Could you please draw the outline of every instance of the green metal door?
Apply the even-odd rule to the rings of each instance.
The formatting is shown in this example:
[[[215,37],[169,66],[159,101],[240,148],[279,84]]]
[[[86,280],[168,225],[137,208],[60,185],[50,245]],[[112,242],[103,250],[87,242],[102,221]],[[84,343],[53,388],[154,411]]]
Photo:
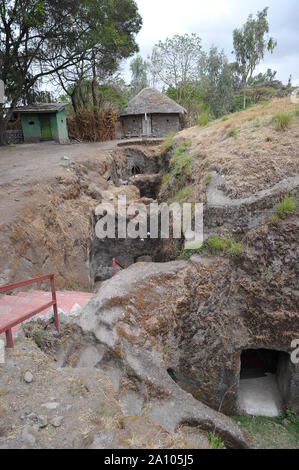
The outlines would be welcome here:
[[[51,124],[49,115],[40,115],[39,120],[40,118],[41,132],[41,136],[43,140],[48,140],[52,138]]]

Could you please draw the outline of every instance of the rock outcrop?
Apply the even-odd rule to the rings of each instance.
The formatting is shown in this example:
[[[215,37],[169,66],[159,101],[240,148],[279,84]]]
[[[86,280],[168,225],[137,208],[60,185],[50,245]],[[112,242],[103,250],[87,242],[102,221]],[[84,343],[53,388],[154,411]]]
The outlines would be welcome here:
[[[140,263],[131,267],[103,284],[99,292],[83,311],[79,325],[85,333],[92,334],[105,349],[101,364],[108,367],[117,365],[127,385],[150,401],[153,414],[168,428],[174,428],[179,424],[188,422],[217,432],[227,444],[236,447],[246,447],[246,440],[238,428],[229,418],[214,410],[220,410],[228,415],[238,413],[238,394],[242,351],[250,349],[272,349],[286,353],[286,358],[291,351],[291,343],[299,334],[298,305],[298,218],[294,216],[278,226],[266,225],[248,234],[244,254],[237,260],[193,257],[189,262],[181,261],[163,264]],[[298,412],[299,368],[289,360],[284,369],[286,374],[281,378],[285,403]]]

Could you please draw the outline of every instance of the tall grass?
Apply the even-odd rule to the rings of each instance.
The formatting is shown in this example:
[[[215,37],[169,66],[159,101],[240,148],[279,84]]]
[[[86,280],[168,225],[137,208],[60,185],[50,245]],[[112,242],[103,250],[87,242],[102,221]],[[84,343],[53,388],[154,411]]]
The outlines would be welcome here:
[[[293,115],[289,113],[285,113],[281,112],[275,115],[272,120],[275,126],[275,129],[278,131],[285,131],[289,128],[291,124],[293,119]]]

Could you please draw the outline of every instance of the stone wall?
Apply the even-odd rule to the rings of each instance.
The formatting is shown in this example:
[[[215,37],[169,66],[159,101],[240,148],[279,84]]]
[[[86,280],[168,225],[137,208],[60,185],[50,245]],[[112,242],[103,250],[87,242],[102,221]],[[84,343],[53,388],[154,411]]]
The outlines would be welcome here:
[[[173,114],[166,115],[162,114],[152,115],[152,135],[156,137],[165,137],[169,135],[174,132],[180,132],[180,126],[179,115]]]
[[[148,117],[151,121],[151,130],[152,128],[151,137],[165,137],[174,132],[178,132],[180,129],[180,120],[178,114],[155,114],[151,115],[148,115]],[[124,137],[141,137],[143,134],[143,115],[136,116],[127,116],[122,118]]]
[[[24,142],[24,138],[22,130],[10,130],[6,131],[6,137],[9,144],[20,144]]]

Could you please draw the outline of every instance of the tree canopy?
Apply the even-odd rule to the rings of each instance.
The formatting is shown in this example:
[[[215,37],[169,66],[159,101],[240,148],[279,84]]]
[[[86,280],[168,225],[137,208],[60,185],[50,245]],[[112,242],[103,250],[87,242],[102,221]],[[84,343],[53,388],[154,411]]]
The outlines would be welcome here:
[[[67,81],[68,73],[75,72],[79,68],[95,80],[100,70],[115,70],[116,65],[121,59],[129,57],[139,50],[134,38],[141,28],[142,22],[135,0],[0,0],[0,76],[5,85],[5,92],[11,107],[5,118],[3,106],[0,106],[0,143],[4,143],[4,132],[6,123],[13,108],[22,100],[30,100],[30,91],[40,80],[60,73],[63,80]]]
[[[234,29],[233,36],[234,50],[240,74],[242,78],[243,90],[243,107],[246,108],[246,90],[248,82],[251,79],[256,68],[264,57],[266,49],[272,53],[277,44],[277,42],[272,38],[267,37],[269,30],[269,25],[267,17],[268,13],[268,8],[266,8],[262,11],[257,13],[256,20],[251,14],[249,17],[245,25],[240,29]]]

